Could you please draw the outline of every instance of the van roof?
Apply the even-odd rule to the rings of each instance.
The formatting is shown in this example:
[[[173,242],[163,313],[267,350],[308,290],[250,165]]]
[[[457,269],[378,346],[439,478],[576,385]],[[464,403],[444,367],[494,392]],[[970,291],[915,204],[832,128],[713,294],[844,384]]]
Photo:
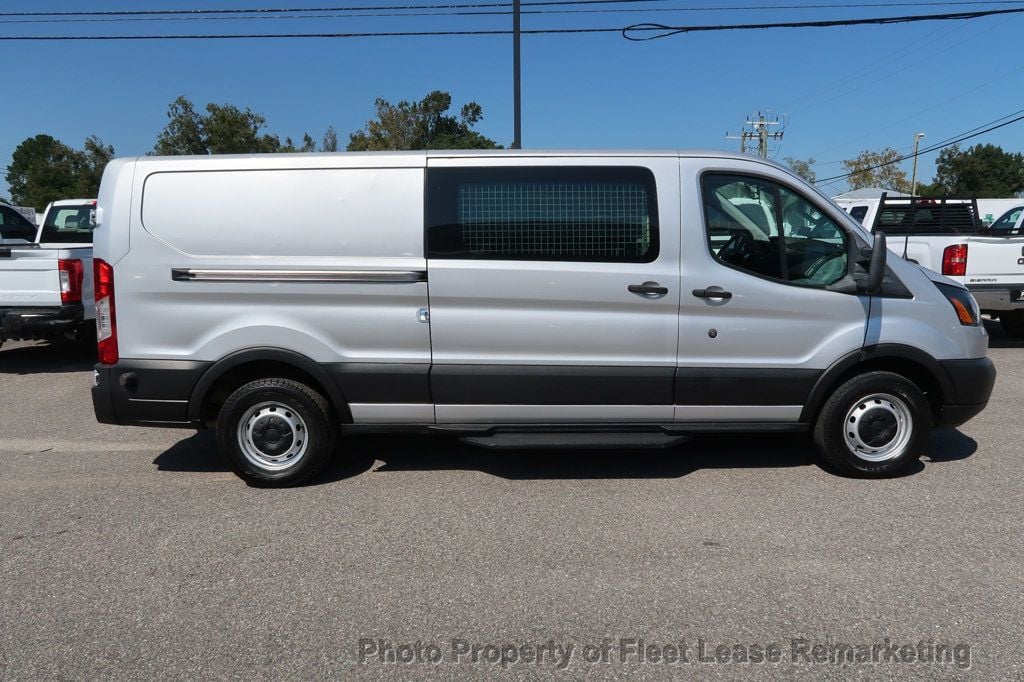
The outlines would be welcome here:
[[[491,149],[475,150],[444,150],[341,152],[281,153],[195,156],[143,156],[135,159],[151,161],[215,159],[222,160],[303,158],[329,158],[333,157],[356,158],[382,158],[386,157],[407,158],[443,158],[464,157],[468,158],[523,157],[662,157],[715,158],[754,161],[780,166],[775,162],[745,154],[719,150],[662,150],[640,149],[598,149],[594,150],[554,149]]]

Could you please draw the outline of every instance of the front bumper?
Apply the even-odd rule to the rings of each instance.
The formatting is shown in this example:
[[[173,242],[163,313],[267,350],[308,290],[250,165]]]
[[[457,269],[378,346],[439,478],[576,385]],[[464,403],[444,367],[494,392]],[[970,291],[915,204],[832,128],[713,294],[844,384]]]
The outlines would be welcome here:
[[[968,289],[977,301],[981,310],[985,312],[991,311],[996,312],[1001,311],[1024,310],[1024,300],[1013,300],[1023,298],[1020,293],[1024,291],[1024,283],[1018,284],[982,285],[967,285]]]
[[[0,308],[0,339],[23,340],[52,339],[81,325],[84,317],[84,309],[81,302],[58,307],[38,308],[21,307],[13,308]]]
[[[988,357],[957,360],[942,360],[940,363],[950,378],[953,390],[953,402],[943,405],[938,420],[938,425],[953,427],[963,424],[978,414],[986,407],[992,392],[996,376],[995,366]]]

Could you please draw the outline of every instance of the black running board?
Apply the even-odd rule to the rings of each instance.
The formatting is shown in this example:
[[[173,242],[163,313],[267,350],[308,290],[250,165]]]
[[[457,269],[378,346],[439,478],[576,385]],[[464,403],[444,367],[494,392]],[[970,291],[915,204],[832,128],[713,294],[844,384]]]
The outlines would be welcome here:
[[[659,423],[556,423],[542,424],[534,423],[512,424],[477,423],[447,424],[341,424],[342,432],[347,435],[390,433],[430,433],[472,437],[485,437],[500,434],[543,434],[549,436],[568,434],[582,434],[599,435],[606,438],[621,434],[643,435],[660,434],[671,436],[683,436],[707,433],[793,433],[809,431],[809,424],[802,422],[681,422]]]
[[[687,436],[657,433],[502,433],[486,436],[465,436],[461,438],[462,442],[476,446],[491,449],[582,449],[586,450],[601,449],[668,449],[691,439]]]

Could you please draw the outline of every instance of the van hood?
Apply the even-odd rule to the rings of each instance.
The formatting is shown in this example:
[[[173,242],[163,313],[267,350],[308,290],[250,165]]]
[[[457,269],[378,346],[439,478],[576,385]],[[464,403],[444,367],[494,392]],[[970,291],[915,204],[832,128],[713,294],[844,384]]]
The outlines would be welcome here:
[[[967,287],[962,283],[952,279],[920,265],[916,266],[933,282],[967,290]]]

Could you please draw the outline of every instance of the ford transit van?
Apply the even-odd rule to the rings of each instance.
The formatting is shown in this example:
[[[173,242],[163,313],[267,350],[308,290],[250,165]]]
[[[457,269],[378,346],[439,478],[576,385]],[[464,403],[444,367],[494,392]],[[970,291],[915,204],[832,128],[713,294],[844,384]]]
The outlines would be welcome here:
[[[823,195],[782,166],[755,158],[716,152],[601,152],[474,151],[129,158],[109,163],[102,180],[95,233],[95,289],[99,351],[92,397],[98,421],[115,424],[215,429],[218,447],[241,476],[258,485],[292,485],[313,477],[352,433],[408,431],[456,433],[492,447],[667,445],[697,432],[809,432],[824,458],[842,473],[867,476],[890,476],[920,457],[932,425],[959,425],[985,408],[995,377],[977,304],[964,286],[899,258],[886,258],[885,234],[871,234]]]

